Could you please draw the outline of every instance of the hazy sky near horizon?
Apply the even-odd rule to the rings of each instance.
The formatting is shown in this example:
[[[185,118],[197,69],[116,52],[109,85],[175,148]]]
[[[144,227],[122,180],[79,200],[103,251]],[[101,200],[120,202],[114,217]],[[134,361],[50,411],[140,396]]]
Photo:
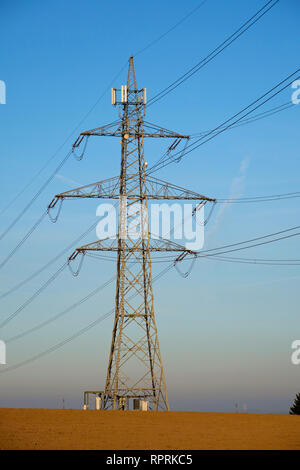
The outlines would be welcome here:
[[[11,223],[66,154],[79,133],[117,119],[117,111],[110,103],[110,83],[129,58],[168,30],[201,2],[162,1],[142,2],[134,0],[127,6],[118,0],[114,4],[93,0],[14,1],[2,0],[0,6],[0,79],[6,82],[7,103],[0,106],[1,210],[56,151],[99,98],[103,97],[41,175],[1,217],[1,232]],[[273,266],[234,264],[209,259],[197,261],[189,277],[185,280],[173,269],[154,285],[156,315],[170,401],[173,409],[233,411],[235,402],[260,412],[287,412],[291,401],[300,389],[300,367],[291,364],[291,342],[300,338],[299,307],[300,266]],[[299,35],[300,3],[295,0],[281,0],[278,4],[247,32],[199,72],[147,111],[146,120],[183,133],[198,133],[216,126],[265,92],[299,67]],[[193,152],[179,163],[168,166],[154,176],[215,198],[269,195],[299,191],[299,105],[261,120],[230,130]],[[105,321],[60,349],[32,363],[3,374],[4,366],[0,365],[0,406],[20,407],[25,406],[58,407],[64,396],[67,407],[80,407],[84,390],[104,388],[113,317]],[[146,87],[149,99],[202,59],[259,9],[265,2],[258,0],[207,0],[197,11],[167,35],[134,59],[139,87]],[[65,202],[58,222],[54,225],[47,219],[1,271],[1,292],[5,292],[50,260],[96,220],[97,201],[82,200]],[[94,137],[82,161],[70,159],[43,193],[0,244],[1,261],[39,217],[56,193],[117,175],[119,171],[120,149],[118,140]],[[205,232],[205,248],[229,244],[299,225],[299,198],[282,201],[218,206]],[[115,264],[87,258],[79,277],[73,278],[67,270],[0,332],[0,339],[6,340],[65,309],[115,274]],[[58,343],[111,309],[114,302],[114,282],[91,300],[42,329],[7,345],[7,366],[14,365]],[[65,261],[63,256],[46,271],[11,295],[1,299],[0,316],[5,318],[30,297]],[[241,252],[235,256],[257,258],[299,258],[299,239],[295,238]],[[150,165],[160,157],[167,144],[146,142],[146,158]],[[259,110],[263,111],[290,101],[293,90],[288,89]],[[117,87],[125,83],[127,69],[112,84]],[[91,232],[81,244],[96,241],[96,232]],[[163,269],[163,265],[154,265],[154,275]]]

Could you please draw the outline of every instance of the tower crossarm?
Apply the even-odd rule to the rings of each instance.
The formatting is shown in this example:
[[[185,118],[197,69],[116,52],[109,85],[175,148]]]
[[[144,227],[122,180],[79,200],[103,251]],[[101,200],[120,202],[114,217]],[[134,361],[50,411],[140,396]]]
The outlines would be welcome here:
[[[80,247],[75,250],[68,259],[69,262],[74,260],[79,254],[84,254],[87,252],[103,251],[114,252],[118,252],[118,237],[107,237],[107,238],[100,240],[91,243]],[[173,252],[183,254],[196,255],[196,252],[188,249],[181,245],[176,243],[176,242],[158,237],[154,237],[156,238],[151,238],[150,249],[151,252]],[[134,245],[131,243],[126,243],[125,239],[124,247],[123,249],[125,253],[141,252],[140,242],[139,241]]]
[[[216,199],[205,196],[201,194],[179,186],[169,182],[148,176],[147,181],[147,192],[148,190],[147,199],[163,199],[186,200],[192,200],[212,202],[215,203]]]
[[[52,209],[57,203],[60,200],[71,198],[88,198],[119,199],[120,176],[116,176],[105,180],[100,181],[87,185],[76,188],[62,193],[56,194],[48,206],[48,209]]]
[[[147,191],[146,195],[141,197],[137,179],[136,192],[131,192],[128,194],[122,194],[123,197],[134,200],[142,200],[146,198],[149,200],[187,200],[202,201],[216,203],[216,199],[208,197],[190,190],[156,178],[148,177],[146,183],[147,187]],[[53,208],[59,200],[75,198],[85,198],[120,199],[120,177],[114,177],[101,181],[100,181],[64,192],[56,195],[49,205],[49,209]]]
[[[82,141],[80,139],[85,136],[104,136],[117,137],[121,138],[125,136],[128,138],[134,137],[135,138],[141,137],[146,138],[166,138],[185,139],[189,139],[190,136],[179,133],[145,121],[143,121],[143,127],[139,128],[139,127],[124,130],[124,126],[122,126],[122,121],[117,121],[107,125],[82,132],[75,143],[79,143]]]

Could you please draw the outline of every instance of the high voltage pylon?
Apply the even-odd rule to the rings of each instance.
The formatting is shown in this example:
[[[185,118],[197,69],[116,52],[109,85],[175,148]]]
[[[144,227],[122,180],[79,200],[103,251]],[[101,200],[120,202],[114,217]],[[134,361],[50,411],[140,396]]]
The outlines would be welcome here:
[[[112,178],[56,195],[48,208],[53,208],[57,202],[69,198],[99,198],[119,200],[119,221],[117,235],[77,248],[70,257],[70,261],[87,252],[110,251],[117,254],[117,271],[114,324],[104,392],[91,392],[102,396],[102,408],[123,409],[127,407],[129,398],[138,398],[148,401],[149,409],[160,410],[170,410],[154,312],[152,281],[151,252],[164,252],[169,251],[185,255],[189,250],[171,241],[157,237],[151,238],[148,221],[148,200],[160,200],[169,199],[198,201],[201,207],[207,203],[216,201],[202,195],[152,177],[147,176],[147,166],[144,156],[144,138],[171,138],[175,139],[169,149],[173,150],[180,140],[188,137],[144,121],[146,102],[146,88],[139,89],[136,80],[133,58],[129,59],[127,84],[118,89],[112,89],[112,104],[120,106],[121,120],[105,126],[81,133],[74,145],[73,150],[88,136],[112,136],[121,138],[121,165],[120,176]],[[136,237],[136,230],[139,225],[141,236]]]

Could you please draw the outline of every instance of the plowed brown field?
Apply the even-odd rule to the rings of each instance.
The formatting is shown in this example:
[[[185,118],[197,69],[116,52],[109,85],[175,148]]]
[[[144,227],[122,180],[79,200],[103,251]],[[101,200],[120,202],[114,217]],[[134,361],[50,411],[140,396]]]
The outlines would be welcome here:
[[[0,409],[0,449],[104,449],[108,450],[119,449],[128,449],[133,450],[148,449],[155,450],[170,449],[174,450],[187,449],[300,449],[300,416],[278,415],[187,412],[100,411],[36,409]]]

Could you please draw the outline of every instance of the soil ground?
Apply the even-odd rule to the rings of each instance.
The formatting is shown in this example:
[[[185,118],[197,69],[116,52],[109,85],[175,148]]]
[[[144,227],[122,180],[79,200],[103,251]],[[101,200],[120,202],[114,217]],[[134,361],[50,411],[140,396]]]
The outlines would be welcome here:
[[[148,449],[153,450],[230,449],[289,449],[300,450],[300,416],[236,413],[169,412],[117,411],[30,409],[9,409],[1,408],[0,413],[0,449],[90,449],[121,450],[126,449],[133,450]]]

